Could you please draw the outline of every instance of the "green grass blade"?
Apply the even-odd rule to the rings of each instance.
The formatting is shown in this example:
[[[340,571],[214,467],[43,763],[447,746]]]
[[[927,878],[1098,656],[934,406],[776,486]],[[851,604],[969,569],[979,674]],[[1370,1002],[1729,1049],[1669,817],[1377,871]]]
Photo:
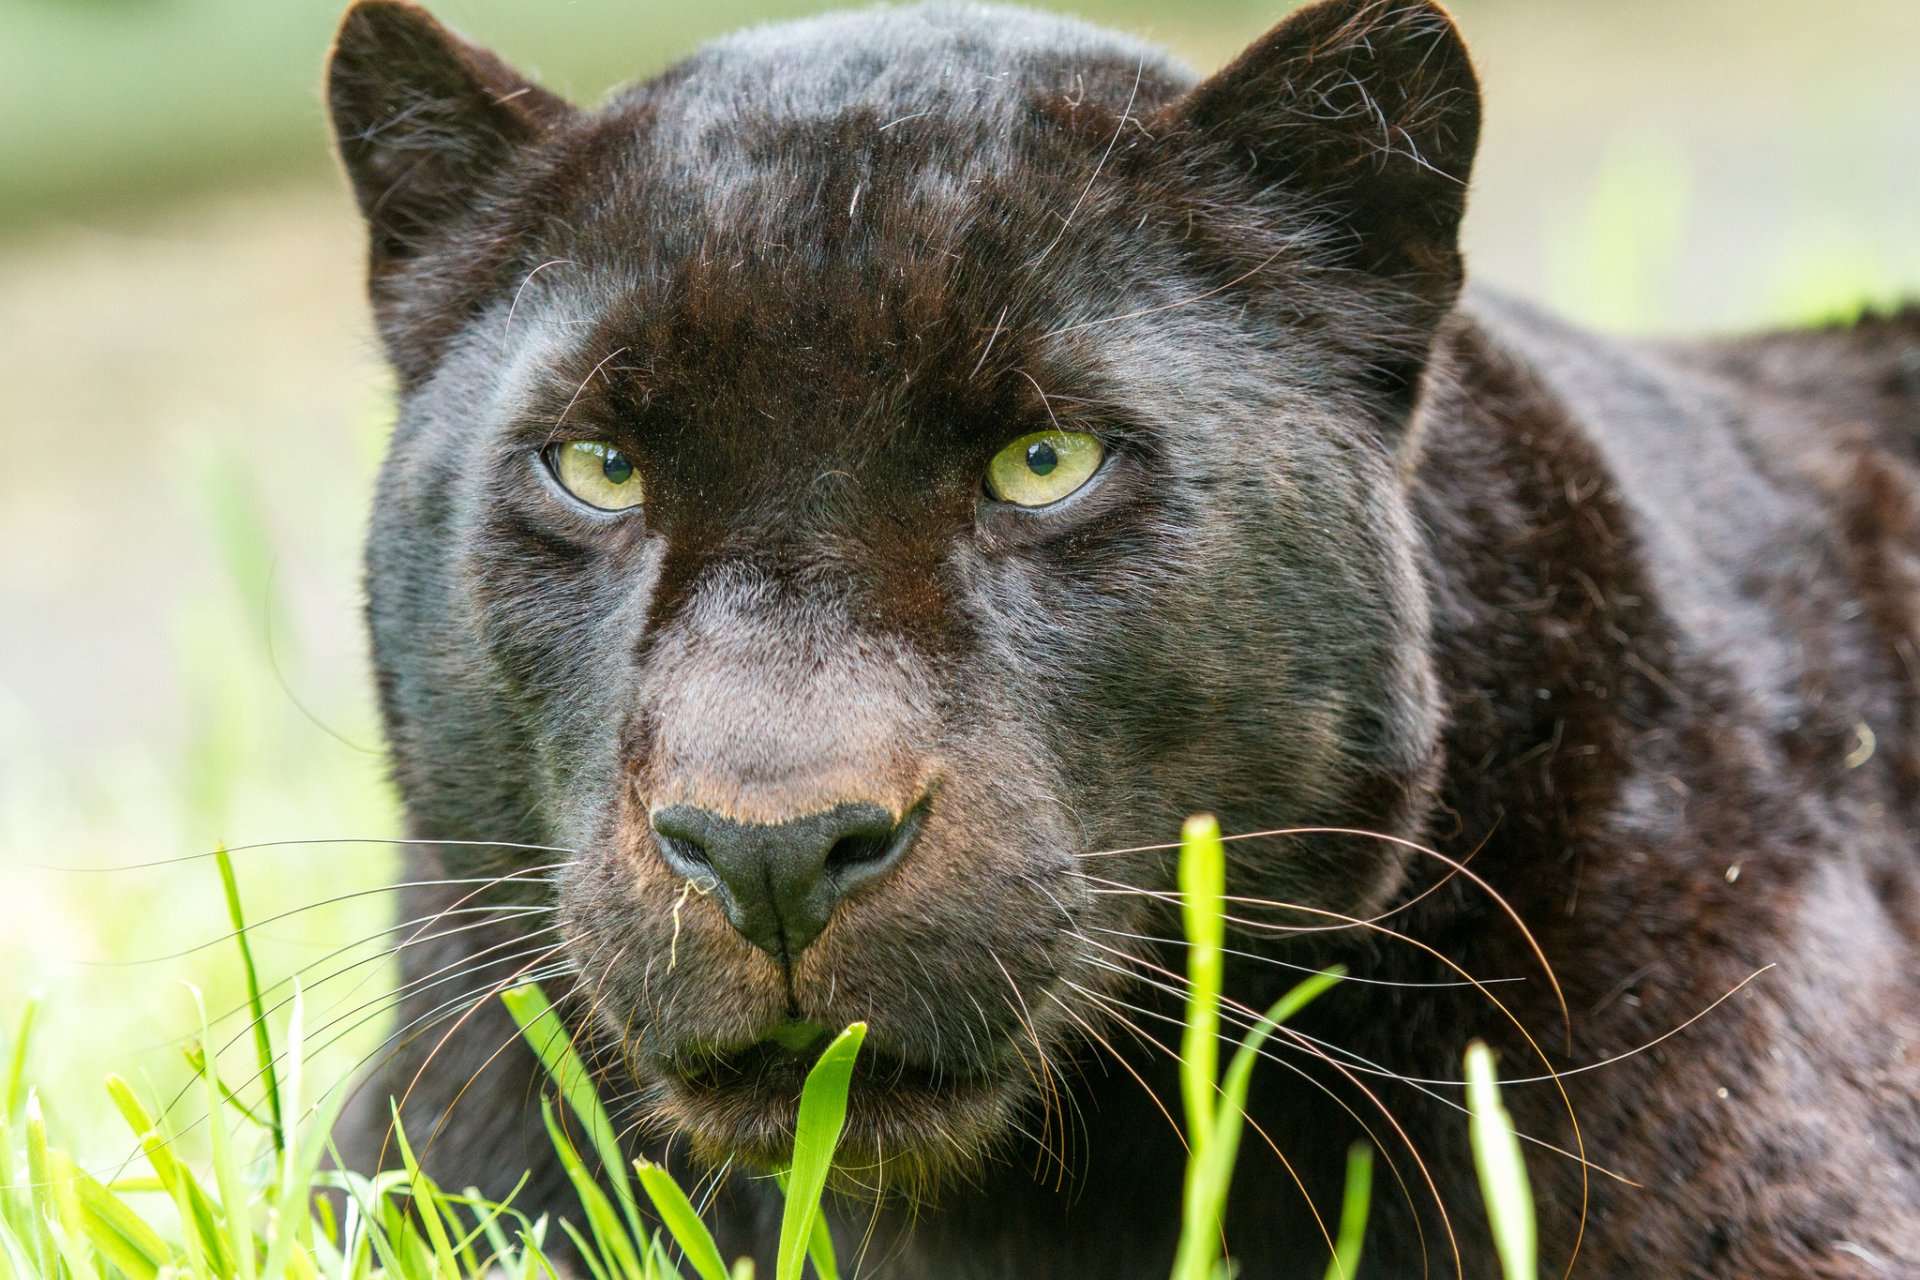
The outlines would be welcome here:
[[[57,1274],[59,1251],[52,1229],[57,1213],[53,1201],[53,1182],[44,1116],[37,1093],[30,1089],[25,1097],[24,1109],[27,1155],[27,1168],[35,1232],[33,1243],[42,1276],[52,1277]]]
[[[565,1025],[536,984],[525,984],[502,993],[500,998],[584,1128],[619,1201],[634,1243],[643,1249],[647,1235],[632,1188],[618,1133],[605,1111],[593,1083],[592,1077],[575,1051]]]
[[[358,1241],[343,1238],[343,1252],[355,1262],[355,1277],[371,1273],[370,1259],[378,1258],[381,1272],[390,1277],[405,1276],[404,1266],[387,1230],[382,1179],[371,1179],[343,1170],[335,1178],[335,1184],[347,1194],[352,1206],[349,1214],[356,1214],[361,1225]],[[329,1142],[328,1148],[337,1166],[342,1164],[338,1150]]]
[[[808,1245],[808,1255],[820,1280],[841,1280],[829,1227],[824,1215],[818,1215],[815,1220]]]
[[[155,1174],[156,1181],[174,1204],[181,1223],[183,1248],[188,1268],[197,1278],[209,1275],[207,1252],[210,1247],[204,1232],[211,1223],[211,1215],[201,1212],[198,1202],[202,1198],[190,1172],[175,1157],[164,1129],[143,1104],[125,1079],[111,1073],[104,1082],[109,1097],[134,1135]]]
[[[241,1178],[218,1076],[213,1063],[208,1061],[202,1076],[206,1092],[208,1134],[216,1182],[225,1218],[227,1250],[239,1280],[255,1280],[257,1261],[249,1218],[250,1201]],[[211,1041],[210,1028],[201,991],[188,985],[200,1017],[203,1044]]]
[[[1349,1150],[1341,1216],[1334,1254],[1325,1274],[1325,1280],[1355,1280],[1357,1273],[1369,1215],[1373,1169],[1373,1147],[1365,1142],[1357,1142]]]
[[[1500,1099],[1492,1052],[1483,1042],[1475,1041],[1468,1048],[1465,1059],[1472,1146],[1496,1248],[1506,1280],[1537,1280],[1537,1241],[1534,1208],[1522,1153],[1512,1120]]]
[[[25,1071],[33,1027],[41,1000],[37,993],[27,1000],[21,1014],[11,1049],[4,1090],[0,1095],[0,1100],[4,1105],[6,1116],[17,1124],[22,1115],[25,1101],[26,1080]]]
[[[108,1262],[134,1280],[152,1280],[170,1260],[170,1253],[161,1237],[129,1206],[111,1191],[89,1175],[76,1168],[68,1174],[76,1199],[79,1203],[82,1229],[91,1244]]]
[[[503,1212],[488,1214],[482,1218],[479,1225],[495,1258],[503,1261],[513,1253],[512,1246],[501,1223],[507,1215]],[[515,1214],[522,1226],[518,1234],[523,1244],[520,1260],[522,1264],[518,1274],[523,1276],[527,1274],[535,1251],[534,1247],[527,1243],[531,1227],[522,1216]],[[477,1199],[477,1192],[471,1189],[469,1193]],[[518,1186],[514,1194],[518,1194]]]
[[[312,1242],[312,1189],[334,1125],[351,1092],[351,1082],[345,1082],[322,1100],[310,1121],[306,1138],[291,1153],[283,1172],[276,1200],[274,1218],[278,1228],[270,1244],[261,1272],[269,1280],[274,1280],[296,1253],[304,1254]]]
[[[27,1180],[16,1168],[15,1137],[24,1131],[24,1111],[26,1092],[26,1067],[34,1024],[40,1002],[39,995],[29,997],[23,1009],[11,1044],[6,1075],[0,1083],[0,1220],[12,1214],[22,1221],[30,1211],[30,1199],[26,1187]]]
[[[212,1080],[225,1104],[251,1123],[263,1129],[271,1129],[271,1119],[262,1117],[230,1089],[216,1073]],[[182,1052],[191,1073],[196,1077],[204,1077],[211,1069],[203,1042],[185,1046]]]
[[[542,1097],[542,1114],[549,1136],[580,1201],[590,1229],[609,1270],[631,1279],[645,1275],[641,1258],[647,1246],[647,1235],[642,1231],[628,1231],[559,1122],[550,1101]]]
[[[866,1032],[865,1023],[853,1023],[839,1034],[811,1068],[802,1090],[796,1123],[793,1164],[787,1175],[787,1190],[776,1261],[776,1280],[801,1280],[803,1263],[812,1245],[815,1225],[820,1221],[820,1202],[845,1122],[852,1072]]]
[[[668,1231],[680,1246],[690,1264],[703,1280],[729,1280],[727,1265],[710,1231],[680,1187],[663,1167],[645,1159],[636,1161],[634,1167],[642,1187]]]
[[[1224,848],[1217,821],[1207,814],[1190,817],[1183,826],[1178,875],[1184,926],[1189,948],[1187,1013],[1181,1053],[1181,1084],[1189,1138],[1195,1148],[1205,1148],[1215,1120],[1214,1099],[1218,1069],[1219,1001],[1223,977],[1224,913]]]
[[[64,1264],[64,1280],[99,1280],[99,1274],[89,1253],[71,1230],[60,1222],[48,1225],[58,1256]]]
[[[242,960],[256,1054],[273,1122],[270,1130],[277,1156],[284,1158],[287,1139],[274,1053],[255,963],[247,931],[248,927],[230,854],[223,845],[215,848],[215,860],[221,880],[228,914]]]
[[[412,1210],[411,1220],[418,1221],[424,1231],[434,1273],[444,1280],[459,1280],[459,1266],[446,1229],[443,1207],[436,1186],[419,1166],[401,1122],[397,1101],[389,1098],[395,1142],[405,1172]]]
[[[1229,1188],[1244,1128],[1244,1110],[1254,1068],[1269,1037],[1282,1024],[1343,977],[1344,970],[1336,967],[1306,979],[1283,995],[1242,1041],[1229,1065],[1224,1081],[1218,1087],[1217,1112],[1206,1140],[1196,1138],[1189,1159],[1185,1187],[1183,1229],[1174,1270],[1175,1277],[1201,1277],[1214,1275]]]
[[[26,1278],[40,1274],[32,1246],[20,1239],[11,1222],[4,1216],[0,1216],[0,1276]]]
[[[563,1232],[573,1243],[576,1251],[586,1263],[593,1280],[612,1280],[593,1243],[585,1238],[568,1220],[563,1218],[560,1223]]]

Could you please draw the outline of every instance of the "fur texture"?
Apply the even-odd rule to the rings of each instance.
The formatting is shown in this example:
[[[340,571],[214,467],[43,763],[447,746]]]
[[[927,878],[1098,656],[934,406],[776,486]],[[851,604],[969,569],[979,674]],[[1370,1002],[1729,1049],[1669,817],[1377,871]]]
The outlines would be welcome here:
[[[1454,1078],[1469,1038],[1498,1046],[1541,1200],[1546,1266],[1585,1276],[1862,1277],[1920,1272],[1920,1024],[1915,1001],[1920,325],[1912,315],[1825,333],[1695,345],[1607,342],[1462,285],[1457,233],[1479,121],[1475,76],[1451,20],[1428,0],[1322,0],[1204,82],[1126,39],[1020,10],[943,4],[819,18],[729,37],[591,113],[570,107],[404,3],[366,0],[347,14],[328,83],[343,159],[371,229],[372,304],[404,393],[368,546],[368,609],[394,766],[415,838],[408,917],[497,906],[461,932],[431,927],[405,953],[404,1031],[367,1091],[350,1159],[376,1160],[391,1091],[441,1177],[500,1195],[532,1167],[520,1209],[564,1211],[571,1199],[530,1104],[538,1072],[485,992],[527,972],[562,990],[636,1144],[687,1168],[733,1162],[714,1210],[727,1247],[767,1258],[777,1208],[746,1168],[780,1161],[804,1062],[767,1041],[784,1022],[871,1024],[846,1147],[855,1167],[834,1229],[874,1274],[907,1277],[1155,1276],[1172,1256],[1181,1147],[1168,1121],[1178,951],[1169,835],[1201,809],[1235,832],[1308,829],[1233,843],[1237,1005],[1260,1009],[1309,967],[1342,960],[1356,975],[1309,1011],[1258,1078],[1227,1240],[1248,1277],[1319,1276],[1347,1145],[1368,1138],[1384,1156],[1367,1275],[1492,1274]],[[673,804],[771,824],[850,802],[925,818],[900,864],[846,897],[811,946],[775,956],[737,935],[710,890],[663,859],[649,816]],[[993,501],[980,477],[1009,440],[1054,426],[1099,435],[1107,461],[1082,491],[1039,511]],[[645,477],[645,506],[609,515],[569,498],[543,459],[565,440],[612,441]]]

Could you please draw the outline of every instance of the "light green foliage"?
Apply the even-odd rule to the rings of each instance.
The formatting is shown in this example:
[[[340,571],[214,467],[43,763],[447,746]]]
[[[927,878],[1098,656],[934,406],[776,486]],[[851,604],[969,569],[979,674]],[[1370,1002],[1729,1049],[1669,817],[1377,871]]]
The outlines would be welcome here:
[[[1188,998],[1180,1068],[1190,1153],[1184,1182],[1183,1228],[1173,1267],[1173,1280],[1225,1280],[1234,1273],[1220,1251],[1227,1199],[1244,1124],[1244,1108],[1255,1063],[1275,1029],[1341,978],[1338,968],[1319,974],[1288,991],[1251,1029],[1236,1050],[1223,1081],[1217,1078],[1220,1005],[1224,979],[1225,891],[1225,851],[1217,822],[1207,815],[1188,819],[1183,831],[1178,876],[1188,948]],[[1329,1277],[1348,1277],[1357,1262],[1367,1191],[1354,1192],[1350,1178],[1342,1242],[1329,1266]],[[1354,1169],[1364,1157],[1354,1154]]]
[[[502,993],[502,1000],[583,1128],[619,1201],[620,1210],[642,1253],[645,1249],[645,1234],[627,1173],[619,1137],[598,1096],[590,1074],[575,1051],[562,1021],[537,985],[525,984]],[[549,1129],[555,1127],[549,1115]]]
[[[279,1048],[268,1029],[275,1017],[255,976],[247,981],[257,1075],[268,1096],[248,1106],[222,1078],[200,993],[201,1043],[187,1053],[205,1099],[205,1163],[181,1158],[177,1131],[126,1080],[110,1075],[105,1089],[142,1162],[105,1178],[88,1173],[53,1137],[42,1100],[28,1079],[38,1005],[28,1003],[0,1057],[8,1065],[0,1093],[0,1273],[32,1280],[461,1280],[484,1275],[539,1280],[556,1276],[545,1248],[557,1231],[575,1246],[594,1280],[688,1280],[753,1280],[750,1260],[727,1261],[692,1201],[665,1168],[642,1159],[628,1166],[617,1132],[562,1021],[536,985],[517,987],[502,996],[566,1107],[541,1100],[547,1130],[580,1201],[577,1218],[528,1220],[511,1202],[447,1192],[424,1173],[395,1108],[391,1148],[402,1167],[371,1177],[319,1169],[347,1087],[337,1082],[306,1107],[307,1035],[304,997],[297,986],[285,1007]],[[1216,1044],[1223,1015],[1225,851],[1216,824],[1203,817],[1187,824],[1181,856],[1191,989],[1181,1068],[1191,1154],[1182,1189],[1183,1230],[1172,1272],[1174,1280],[1228,1280],[1234,1265],[1221,1254],[1225,1212],[1253,1068],[1280,1026],[1341,977],[1332,969],[1297,986],[1256,1020],[1219,1076]],[[792,1163],[776,1177],[785,1199],[774,1280],[841,1279],[822,1205],[847,1117],[852,1078],[866,1028],[857,1022],[834,1038],[808,1073],[797,1110]],[[1511,1121],[1499,1101],[1489,1052],[1476,1044],[1467,1059],[1473,1146],[1507,1280],[1535,1280],[1532,1206]],[[1362,1144],[1351,1151],[1341,1217],[1326,1280],[1353,1280],[1359,1264],[1370,1198],[1372,1151]],[[248,935],[235,878],[224,853],[217,859],[238,938]],[[635,1196],[635,1179],[665,1231],[651,1231]],[[317,1193],[343,1192],[341,1214]],[[583,1134],[594,1163],[584,1158],[574,1134]],[[253,962],[243,941],[242,969]]]
[[[1535,1280],[1537,1247],[1533,1204],[1520,1145],[1511,1117],[1500,1100],[1492,1053],[1484,1043],[1476,1041],[1469,1047],[1465,1058],[1472,1145],[1491,1228],[1506,1280]]]

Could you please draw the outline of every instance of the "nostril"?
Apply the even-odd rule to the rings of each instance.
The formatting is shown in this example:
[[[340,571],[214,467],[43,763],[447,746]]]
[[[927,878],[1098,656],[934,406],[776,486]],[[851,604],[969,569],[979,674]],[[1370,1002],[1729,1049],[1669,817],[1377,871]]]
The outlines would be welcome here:
[[[678,873],[689,878],[714,875],[715,869],[703,831],[694,829],[701,824],[682,820],[685,811],[666,810],[655,816],[652,823],[656,842],[665,861]]]
[[[856,866],[884,858],[894,842],[894,829],[883,832],[870,832],[844,836],[834,843],[827,855],[826,866],[831,870]]]
[[[903,854],[914,841],[925,818],[926,802],[914,806],[897,824],[888,819],[865,824],[840,836],[828,851],[825,868],[845,885],[886,870]]]

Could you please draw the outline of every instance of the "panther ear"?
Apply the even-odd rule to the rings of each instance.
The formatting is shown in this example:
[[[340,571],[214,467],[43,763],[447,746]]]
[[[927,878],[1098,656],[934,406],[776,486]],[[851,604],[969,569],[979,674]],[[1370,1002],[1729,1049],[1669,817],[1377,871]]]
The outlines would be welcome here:
[[[424,9],[405,0],[359,0],[344,16],[329,62],[326,95],[341,158],[370,231],[374,278],[421,254],[473,207],[488,186],[526,147],[575,114],[568,102],[525,79],[498,57],[451,34]]]
[[[1190,143],[1196,134],[1206,155],[1243,175],[1251,190],[1279,193],[1307,213],[1334,222],[1347,264],[1393,280],[1433,305],[1432,320],[1453,302],[1462,279],[1457,237],[1480,126],[1479,86],[1465,46],[1449,15],[1433,0],[1321,0],[1296,12],[1175,106]]]

